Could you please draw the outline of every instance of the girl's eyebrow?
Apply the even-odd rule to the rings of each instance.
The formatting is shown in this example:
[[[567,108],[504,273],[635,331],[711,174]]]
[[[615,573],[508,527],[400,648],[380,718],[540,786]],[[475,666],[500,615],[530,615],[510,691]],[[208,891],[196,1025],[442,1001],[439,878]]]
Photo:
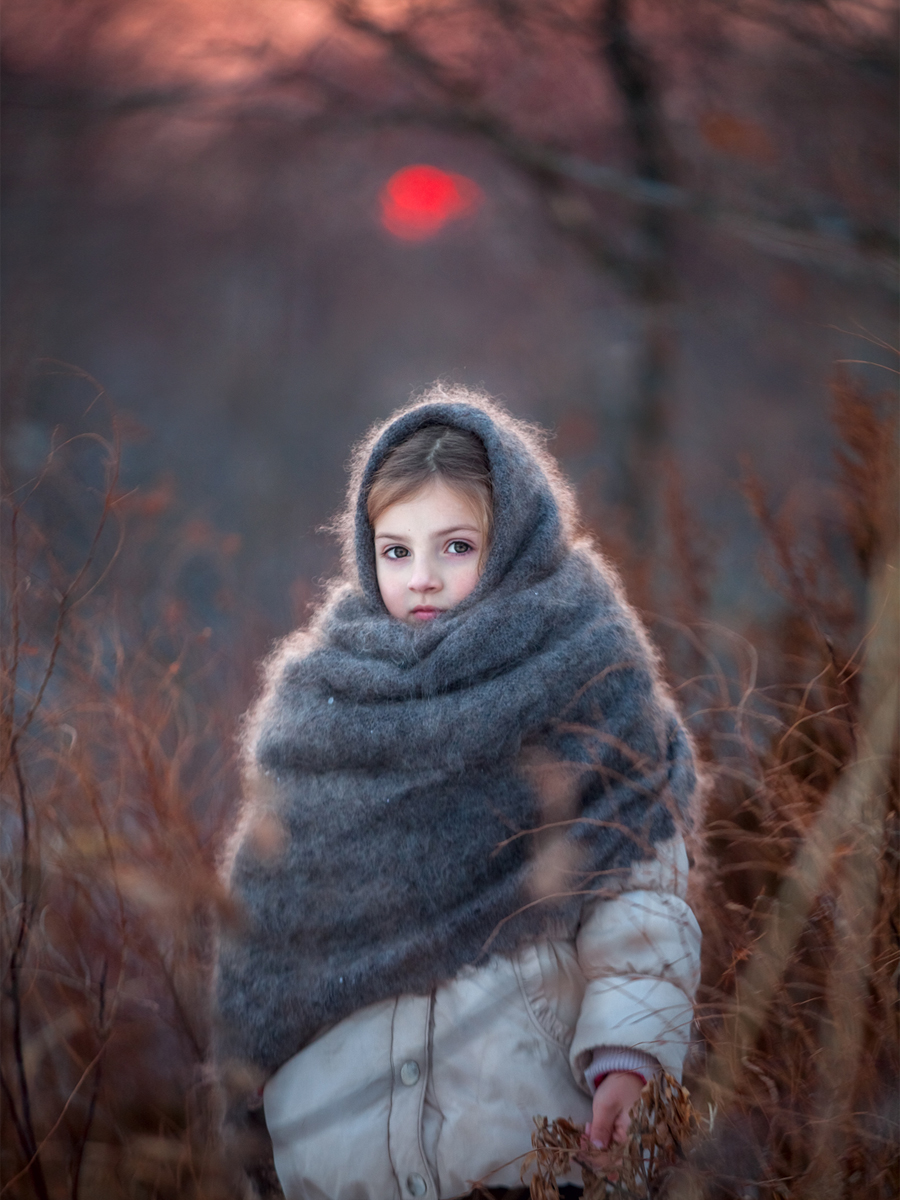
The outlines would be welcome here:
[[[435,531],[431,536],[436,537],[445,537],[452,533],[459,532],[475,533],[480,535],[481,531],[479,527],[473,526],[458,525],[444,530]],[[375,534],[376,540],[385,539],[400,541],[404,541],[404,535],[399,535],[386,532]]]
[[[460,532],[464,532],[480,534],[481,530],[476,526],[460,525],[436,532],[434,536],[439,537],[447,536],[452,533]]]

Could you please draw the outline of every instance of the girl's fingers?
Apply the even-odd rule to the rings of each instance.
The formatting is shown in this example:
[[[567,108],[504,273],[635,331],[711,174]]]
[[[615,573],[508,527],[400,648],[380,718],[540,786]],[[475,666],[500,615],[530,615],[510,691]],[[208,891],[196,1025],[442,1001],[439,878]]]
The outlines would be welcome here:
[[[639,1096],[643,1083],[630,1072],[608,1074],[595,1091],[593,1102],[593,1119],[590,1124],[590,1139],[595,1146],[606,1150],[613,1141],[624,1142],[630,1122],[630,1109]]]
[[[612,1143],[625,1143],[630,1123],[630,1110],[622,1109],[602,1110],[586,1128],[593,1143],[601,1148],[607,1148]]]
[[[596,1111],[590,1129],[590,1136],[593,1143],[601,1148],[607,1149],[613,1129],[616,1116],[615,1109],[603,1106]]]
[[[627,1137],[630,1120],[630,1110],[623,1110],[619,1115],[615,1123],[613,1136],[615,1141],[620,1143],[624,1143]]]

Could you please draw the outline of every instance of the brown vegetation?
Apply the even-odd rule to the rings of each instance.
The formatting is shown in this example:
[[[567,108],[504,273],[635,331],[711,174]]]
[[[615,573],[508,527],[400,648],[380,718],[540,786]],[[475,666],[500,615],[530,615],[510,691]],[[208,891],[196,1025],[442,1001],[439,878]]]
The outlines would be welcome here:
[[[667,1073],[647,1082],[635,1107],[627,1138],[623,1144],[614,1145],[609,1152],[584,1149],[582,1128],[563,1118],[549,1123],[546,1118],[535,1118],[536,1129],[532,1137],[533,1150],[524,1160],[523,1171],[534,1169],[529,1188],[531,1200],[559,1200],[559,1190],[553,1177],[569,1170],[573,1159],[580,1164],[584,1182],[584,1200],[600,1200],[608,1195],[619,1200],[656,1195],[674,1168],[683,1164],[702,1127],[701,1119],[692,1105],[689,1092]],[[707,1133],[714,1125],[715,1112],[710,1108],[705,1125]]]

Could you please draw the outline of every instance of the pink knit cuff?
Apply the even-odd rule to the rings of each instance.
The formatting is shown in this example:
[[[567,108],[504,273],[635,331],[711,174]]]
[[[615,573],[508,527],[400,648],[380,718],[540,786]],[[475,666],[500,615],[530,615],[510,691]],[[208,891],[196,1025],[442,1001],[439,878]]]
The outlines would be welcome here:
[[[637,1074],[646,1082],[662,1069],[657,1059],[641,1050],[627,1047],[617,1047],[603,1046],[594,1049],[592,1061],[584,1073],[588,1086],[593,1093],[606,1075],[617,1071]]]

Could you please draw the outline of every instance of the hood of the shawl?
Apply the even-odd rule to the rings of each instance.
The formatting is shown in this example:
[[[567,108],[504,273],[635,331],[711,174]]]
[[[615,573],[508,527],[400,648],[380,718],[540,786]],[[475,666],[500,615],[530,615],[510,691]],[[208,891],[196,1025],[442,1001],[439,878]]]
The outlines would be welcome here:
[[[475,433],[485,447],[492,478],[493,500],[493,536],[478,587],[454,610],[461,614],[489,591],[518,591],[552,573],[572,547],[575,506],[570,491],[551,456],[544,449],[542,432],[510,416],[498,404],[479,396],[476,401],[451,397],[414,403],[374,428],[356,452],[344,530],[345,575],[354,574],[371,612],[385,612],[377,584],[373,532],[367,513],[367,500],[376,472],[391,450],[422,427],[441,424]]]

